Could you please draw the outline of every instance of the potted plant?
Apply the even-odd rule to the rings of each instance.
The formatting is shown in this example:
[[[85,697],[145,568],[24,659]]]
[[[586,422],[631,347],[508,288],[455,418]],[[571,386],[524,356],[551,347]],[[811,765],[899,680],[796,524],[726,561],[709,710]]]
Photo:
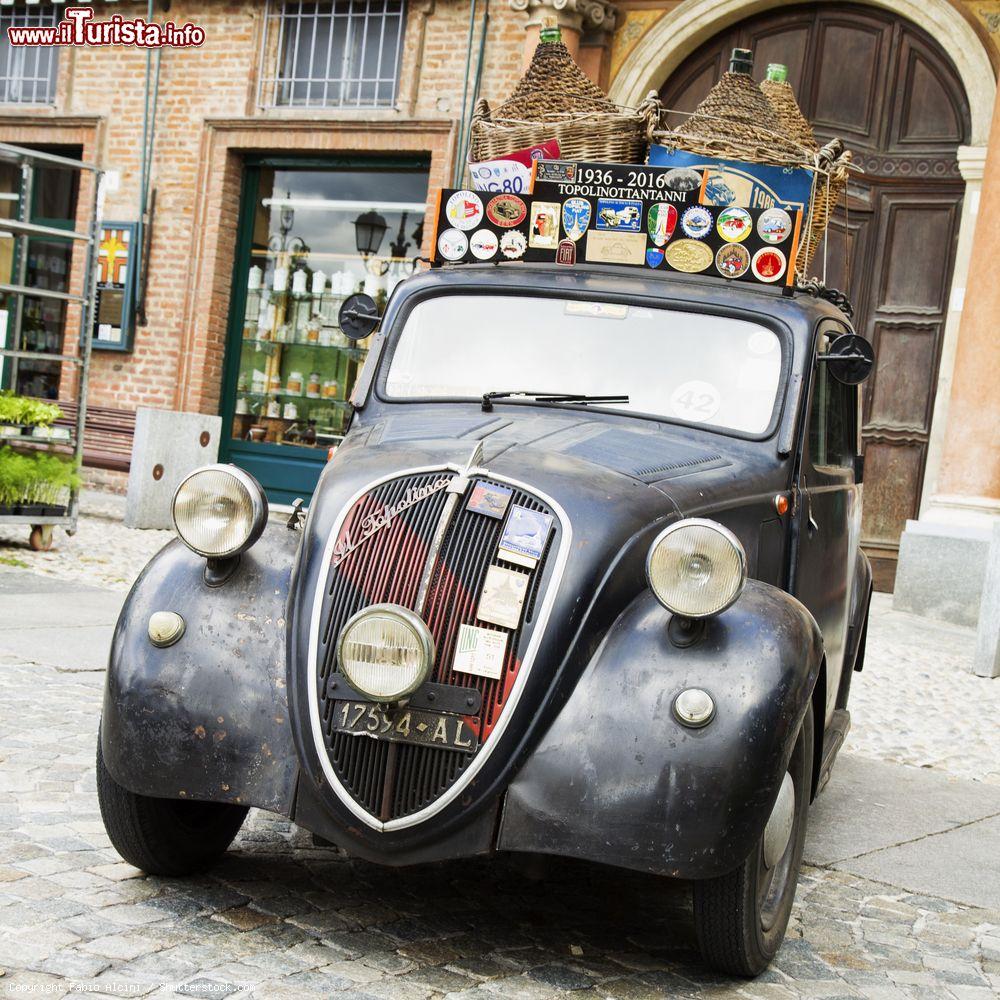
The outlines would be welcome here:
[[[79,485],[79,475],[73,461],[44,452],[20,453],[9,447],[0,448],[0,513],[28,516],[52,516],[64,513],[69,491]]]

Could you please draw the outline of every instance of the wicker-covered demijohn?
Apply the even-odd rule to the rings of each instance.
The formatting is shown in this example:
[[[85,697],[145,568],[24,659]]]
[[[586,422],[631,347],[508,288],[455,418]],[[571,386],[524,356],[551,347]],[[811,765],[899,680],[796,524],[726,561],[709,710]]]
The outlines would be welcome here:
[[[665,145],[708,156],[777,165],[801,164],[810,161],[812,151],[790,137],[767,99],[748,73],[727,71],[692,113],[671,131],[657,131],[654,136],[655,140]]]
[[[564,44],[557,40],[547,40],[545,30],[526,72],[508,99],[493,110],[484,98],[476,102],[471,127],[469,162],[501,158],[509,153],[552,139],[559,141],[561,157],[565,159],[638,163],[644,162],[651,128],[658,119],[659,104],[654,94],[637,110],[618,108],[578,67]]]

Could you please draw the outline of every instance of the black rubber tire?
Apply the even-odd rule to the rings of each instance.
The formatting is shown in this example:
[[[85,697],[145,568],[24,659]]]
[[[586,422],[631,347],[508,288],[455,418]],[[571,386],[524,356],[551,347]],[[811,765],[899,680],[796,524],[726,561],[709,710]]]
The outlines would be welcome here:
[[[695,930],[704,962],[716,971],[746,978],[756,977],[768,967],[783,941],[793,903],[804,846],[811,788],[814,728],[813,712],[810,704],[800,729],[788,768],[795,790],[795,821],[786,854],[775,866],[776,871],[780,866],[788,873],[770,909],[768,928],[764,926],[759,888],[763,865],[762,840],[747,859],[735,871],[713,879],[698,881],[693,884],[693,903]]]
[[[150,875],[165,876],[184,876],[204,871],[223,855],[240,829],[248,812],[246,807],[222,803],[161,799],[133,793],[116,782],[105,766],[99,734],[96,763],[98,801],[105,828],[113,845],[124,860]]]

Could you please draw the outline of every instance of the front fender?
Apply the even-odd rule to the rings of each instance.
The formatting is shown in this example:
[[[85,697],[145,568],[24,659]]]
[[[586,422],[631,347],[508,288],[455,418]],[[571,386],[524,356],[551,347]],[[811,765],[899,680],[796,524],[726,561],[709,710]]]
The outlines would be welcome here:
[[[722,874],[740,865],[763,832],[820,669],[823,642],[813,617],[797,600],[772,586],[750,580],[739,600],[724,613],[707,621],[700,642],[680,649],[667,638],[670,615],[647,590],[618,618],[574,689],[573,694],[511,785],[507,794],[499,840],[501,849],[571,856],[683,878],[705,878]],[[675,696],[688,686],[706,689],[717,703],[716,717],[704,728],[696,731],[679,725],[671,712]]]
[[[241,557],[237,570],[222,586],[210,587],[205,582],[206,561],[175,539],[146,566],[126,600],[114,634],[105,691],[101,732],[104,761],[115,781],[135,792],[155,797],[196,799],[252,805],[289,815],[299,766],[289,726],[286,690],[286,603],[300,532],[270,525],[255,545]],[[177,611],[186,621],[185,633],[174,646],[154,648],[147,635],[148,617],[155,611]]]

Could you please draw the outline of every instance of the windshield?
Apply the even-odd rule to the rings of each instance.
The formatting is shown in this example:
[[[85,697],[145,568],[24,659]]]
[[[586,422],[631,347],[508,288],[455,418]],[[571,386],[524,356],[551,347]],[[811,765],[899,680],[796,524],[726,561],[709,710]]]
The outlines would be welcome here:
[[[748,434],[761,434],[770,424],[781,374],[781,347],[776,333],[758,323],[716,315],[600,302],[512,295],[464,295],[435,296],[413,306],[396,343],[386,379],[387,396],[398,399],[481,398],[484,393],[517,390],[538,392],[628,396],[628,403],[600,404],[606,408],[719,427]]]

